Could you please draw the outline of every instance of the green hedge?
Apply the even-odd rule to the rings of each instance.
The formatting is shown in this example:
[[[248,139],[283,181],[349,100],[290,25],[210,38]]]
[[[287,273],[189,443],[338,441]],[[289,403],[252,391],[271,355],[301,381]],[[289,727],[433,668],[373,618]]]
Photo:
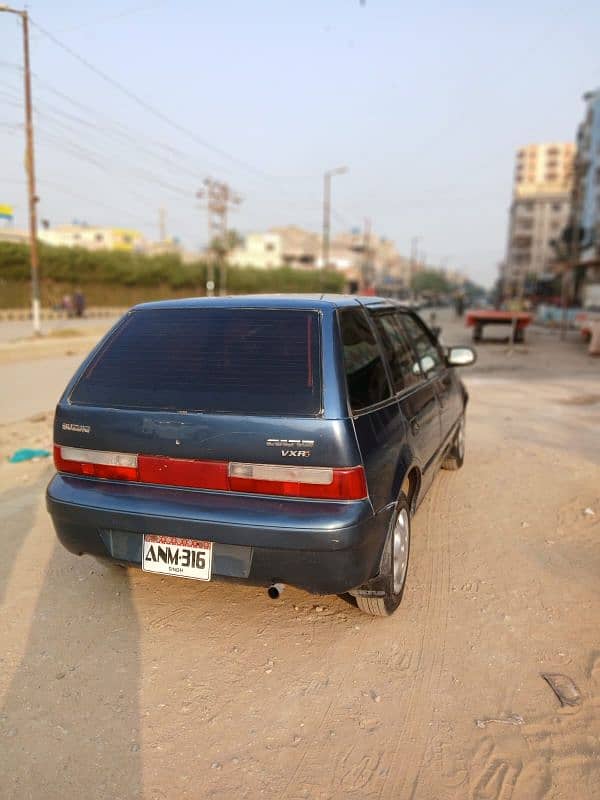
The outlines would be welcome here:
[[[91,252],[80,248],[53,247],[40,243],[39,252],[42,284],[53,283],[65,287],[80,286],[85,292],[86,285],[120,287],[159,287],[163,291],[193,289],[195,294],[201,293],[206,281],[207,263],[202,260],[187,264],[183,263],[178,255],[145,256],[135,253],[108,251]],[[339,273],[292,269],[288,267],[267,270],[248,267],[227,267],[227,290],[234,293],[259,292],[336,292],[343,291],[345,280]],[[29,248],[25,245],[10,243],[0,243],[0,295],[3,287],[16,282],[26,282],[30,279]],[[215,277],[218,290],[220,270],[215,268]]]

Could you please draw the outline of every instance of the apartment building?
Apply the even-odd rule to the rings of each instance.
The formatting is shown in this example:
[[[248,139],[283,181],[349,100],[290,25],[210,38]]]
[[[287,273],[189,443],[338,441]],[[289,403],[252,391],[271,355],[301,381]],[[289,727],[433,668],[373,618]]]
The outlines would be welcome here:
[[[568,223],[570,212],[575,144],[568,142],[564,143],[531,144],[521,147],[516,153],[511,207],[510,208],[506,257],[502,270],[504,294],[518,293],[528,277],[548,276],[556,259],[555,243]]]
[[[576,170],[578,183],[576,194],[577,198],[576,208],[578,220],[581,231],[581,248],[578,261],[585,266],[600,268],[600,88],[585,94],[583,99],[586,104],[585,116],[578,130],[577,141],[577,166]]]

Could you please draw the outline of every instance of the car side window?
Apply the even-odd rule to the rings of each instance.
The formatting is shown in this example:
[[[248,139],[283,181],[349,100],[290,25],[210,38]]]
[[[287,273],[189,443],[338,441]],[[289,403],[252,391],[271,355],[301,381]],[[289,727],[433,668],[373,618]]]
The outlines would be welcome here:
[[[411,315],[406,313],[399,314],[403,328],[406,331],[415,352],[418,360],[413,367],[414,373],[420,368],[425,376],[429,377],[439,371],[443,368],[443,360],[437,345],[432,336],[427,330],[424,325]]]
[[[351,410],[357,411],[383,401],[391,396],[391,392],[379,347],[366,314],[362,308],[348,308],[342,310],[339,315],[343,347],[346,379]]]
[[[385,313],[374,315],[374,320],[381,338],[385,356],[391,373],[394,390],[397,393],[417,384],[423,380],[420,369],[414,370],[415,360],[410,346],[396,314]]]

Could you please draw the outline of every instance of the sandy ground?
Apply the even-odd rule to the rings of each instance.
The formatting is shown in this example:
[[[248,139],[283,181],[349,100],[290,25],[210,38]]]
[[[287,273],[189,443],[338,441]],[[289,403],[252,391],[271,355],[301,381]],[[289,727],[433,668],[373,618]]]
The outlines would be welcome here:
[[[600,796],[600,362],[588,358],[579,343],[539,333],[527,347],[508,353],[502,345],[482,345],[479,364],[469,374],[468,456],[462,471],[440,473],[414,520],[410,569],[404,603],[391,619],[371,619],[337,597],[316,598],[289,587],[275,604],[256,588],[215,583],[205,585],[102,566],[88,557],[76,558],[58,546],[43,504],[43,489],[53,470],[46,461],[10,466],[4,458],[18,445],[51,445],[51,416],[0,425],[0,514],[3,557],[0,563],[0,795],[4,798],[145,798],[281,798],[286,800],[348,798],[395,800],[591,800]],[[540,672],[568,675],[581,694],[578,705],[562,707]],[[464,339],[464,332],[449,325],[446,339]]]

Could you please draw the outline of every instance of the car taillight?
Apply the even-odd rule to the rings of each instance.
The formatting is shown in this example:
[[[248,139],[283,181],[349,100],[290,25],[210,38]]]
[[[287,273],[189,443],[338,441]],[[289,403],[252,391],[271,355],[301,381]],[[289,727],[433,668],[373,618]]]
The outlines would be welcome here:
[[[138,455],[84,449],[54,445],[54,462],[58,471],[106,479],[133,481],[139,480],[138,465]]]
[[[338,499],[342,500],[363,499],[367,496],[366,482],[363,467],[345,468],[327,468],[279,465],[270,465],[229,463],[229,481],[232,490],[253,493],[282,495],[286,496],[325,499]]]
[[[349,468],[335,468],[282,465],[273,465],[188,459],[178,459],[159,456],[135,455],[103,451],[88,450],[54,445],[54,461],[58,471],[97,478],[130,481],[177,487],[239,492],[313,499],[354,500],[365,499],[368,495],[364,469],[360,466]]]

